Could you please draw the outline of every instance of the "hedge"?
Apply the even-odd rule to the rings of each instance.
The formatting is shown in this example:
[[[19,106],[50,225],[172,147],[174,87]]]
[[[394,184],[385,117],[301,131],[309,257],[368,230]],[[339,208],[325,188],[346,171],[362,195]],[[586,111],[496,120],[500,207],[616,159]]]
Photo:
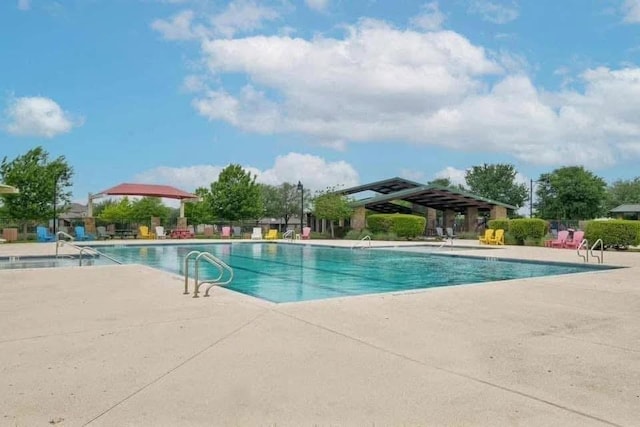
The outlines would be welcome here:
[[[509,233],[521,244],[528,239],[542,239],[547,233],[548,229],[548,225],[547,221],[537,218],[523,218],[519,219],[514,219],[509,221]]]
[[[588,221],[585,228],[585,237],[592,245],[598,239],[602,239],[605,246],[610,246],[623,247],[640,244],[640,221],[626,220],[609,220],[607,221]]]
[[[497,229],[502,229],[506,231],[509,229],[509,219],[493,219],[488,221],[488,228],[496,230]]]
[[[367,217],[367,228],[373,233],[394,233],[399,237],[415,237],[423,234],[426,226],[426,218],[421,216],[402,214],[372,214]]]

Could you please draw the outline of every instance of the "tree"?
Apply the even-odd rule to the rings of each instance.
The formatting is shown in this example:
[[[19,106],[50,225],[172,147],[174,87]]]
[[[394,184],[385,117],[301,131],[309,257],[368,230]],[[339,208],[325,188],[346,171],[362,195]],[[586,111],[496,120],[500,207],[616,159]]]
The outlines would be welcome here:
[[[151,217],[160,217],[163,222],[166,222],[171,212],[171,209],[163,204],[161,199],[157,197],[144,197],[131,203],[131,219],[138,223],[145,223],[149,221]]]
[[[485,164],[481,166],[474,166],[469,170],[467,170],[465,178],[470,192],[477,195],[493,200],[512,205],[518,208],[523,206],[528,197],[527,185],[523,183],[517,183],[516,178],[517,172],[512,164]]]
[[[318,194],[314,199],[314,215],[320,219],[325,219],[330,221],[331,236],[334,237],[334,221],[337,221],[349,218],[353,211],[350,205],[350,200],[345,196],[339,193],[335,193],[334,189],[327,189],[327,190]]]
[[[60,156],[53,160],[49,161],[49,155],[41,146],[28,151],[25,155],[19,156],[11,161],[4,157],[0,166],[0,180],[6,184],[16,187],[20,190],[19,194],[9,195],[4,199],[0,214],[6,218],[15,221],[24,228],[22,232],[26,233],[26,228],[29,223],[35,221],[45,221],[54,217],[54,190],[55,188],[56,212],[64,212],[70,202],[71,192],[67,190],[72,184],[73,169],[67,162],[64,156]]]
[[[264,207],[264,215],[268,217],[282,218],[285,222],[285,229],[287,228],[289,221],[292,216],[300,214],[301,206],[301,197],[296,185],[285,182],[279,186],[261,185],[261,190]],[[304,189],[302,210],[306,210],[311,200],[311,194],[308,189]]]
[[[623,204],[636,204],[640,203],[640,177],[628,180],[618,180],[612,183],[607,189],[607,194],[605,206],[605,212],[609,212],[612,209]]]
[[[580,166],[558,168],[550,173],[541,175],[536,193],[537,198],[536,209],[537,216],[547,219],[567,219],[571,220],[590,219],[600,216],[603,212],[606,193],[606,184],[604,180]]]
[[[433,180],[428,182],[428,185],[436,185],[444,187],[448,187],[457,190],[465,191],[465,187],[463,185],[459,184],[453,184],[450,179],[451,178],[448,177],[444,178],[437,178]]]
[[[119,224],[122,225],[129,222],[132,216],[132,205],[128,198],[125,197],[118,202],[112,202],[105,205],[101,212],[97,216],[102,220],[106,222]]]
[[[218,217],[233,221],[262,217],[263,212],[263,208],[259,184],[255,182],[256,176],[246,171],[239,165],[232,164],[222,170],[217,181],[211,184],[211,192],[209,201],[213,213]]]
[[[185,216],[190,219],[192,223],[199,224],[209,224],[215,222],[215,217],[212,211],[211,204],[211,196],[209,190],[204,187],[199,187],[194,192],[199,198],[199,200],[185,203]]]

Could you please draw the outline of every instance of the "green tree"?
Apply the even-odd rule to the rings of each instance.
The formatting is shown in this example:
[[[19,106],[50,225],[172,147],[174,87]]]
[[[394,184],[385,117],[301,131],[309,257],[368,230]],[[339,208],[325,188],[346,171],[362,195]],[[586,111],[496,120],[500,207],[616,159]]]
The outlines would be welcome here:
[[[296,185],[289,183],[284,183],[279,186],[261,185],[261,190],[264,207],[264,215],[268,217],[282,218],[285,222],[285,230],[287,227],[291,217],[300,214],[301,206],[301,196]],[[311,194],[308,189],[304,189],[302,200],[304,206],[301,207],[306,211],[311,200]]]
[[[465,191],[465,187],[463,185],[459,184],[453,184],[450,179],[451,178],[447,177],[445,178],[437,178],[433,180],[428,182],[428,185],[436,185],[444,187],[448,187],[456,190],[460,190]]]
[[[215,217],[212,211],[211,204],[211,196],[209,190],[204,187],[200,187],[195,190],[195,194],[199,196],[199,200],[187,202],[185,205],[185,216],[190,219],[193,224],[209,224],[215,222]]]
[[[354,209],[350,205],[350,201],[346,196],[336,193],[334,189],[327,189],[327,190],[318,194],[314,199],[314,214],[317,218],[329,220],[332,239],[334,236],[334,221],[338,221],[342,219],[346,219],[350,217]]]
[[[600,216],[603,212],[606,195],[606,184],[604,180],[581,166],[572,166],[557,169],[550,173],[541,175],[536,193],[537,202],[534,207],[538,216],[545,219],[567,219],[571,220],[590,219]]]
[[[172,210],[163,204],[161,199],[157,197],[144,197],[131,203],[131,219],[138,223],[148,223],[151,217],[159,217],[165,224]]]
[[[128,198],[126,196],[118,202],[108,203],[97,216],[103,221],[117,224],[121,226],[131,221],[132,215],[132,205]]]
[[[0,165],[0,182],[19,188],[20,193],[6,196],[0,209],[0,215],[21,225],[25,234],[28,223],[48,220],[54,216],[54,188],[56,203],[56,213],[65,211],[70,203],[71,193],[68,189],[72,184],[73,169],[67,162],[64,156],[60,156],[53,160],[49,160],[49,154],[41,147],[37,147],[10,161],[5,156]]]
[[[517,172],[512,164],[484,164],[481,166],[474,166],[469,170],[467,170],[465,178],[470,192],[477,195],[497,201],[515,206],[519,208],[523,206],[529,195],[526,184],[516,182],[516,178]]]
[[[605,207],[605,213],[618,206],[624,204],[636,204],[640,203],[640,177],[636,177],[629,180],[617,180],[608,186]]]
[[[249,219],[262,217],[263,209],[260,187],[255,181],[257,177],[246,171],[239,165],[232,164],[221,171],[217,181],[211,184],[211,192],[209,201],[212,211],[217,217],[232,221]]]

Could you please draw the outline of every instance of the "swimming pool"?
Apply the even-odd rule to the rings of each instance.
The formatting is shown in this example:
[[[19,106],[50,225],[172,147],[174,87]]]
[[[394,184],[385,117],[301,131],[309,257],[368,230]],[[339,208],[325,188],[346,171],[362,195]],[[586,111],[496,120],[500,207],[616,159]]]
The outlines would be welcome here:
[[[140,263],[183,275],[184,258],[188,252],[194,250],[210,252],[234,268],[234,281],[226,287],[234,290],[274,302],[290,302],[344,296],[407,290],[512,279],[584,272],[604,268],[600,266],[573,264],[557,264],[445,255],[432,253],[421,253],[384,250],[355,250],[317,246],[274,243],[228,243],[222,244],[123,246],[100,246],[101,251],[125,263]],[[200,274],[206,278],[217,276],[217,271],[203,262]]]
[[[79,266],[79,261],[78,256],[65,256],[61,257],[49,256],[24,256],[20,257],[14,256],[9,257],[0,257],[0,270],[5,269],[20,269],[43,268],[70,267],[75,266]],[[105,258],[85,256],[82,261],[82,266],[105,265],[112,265],[115,263]]]

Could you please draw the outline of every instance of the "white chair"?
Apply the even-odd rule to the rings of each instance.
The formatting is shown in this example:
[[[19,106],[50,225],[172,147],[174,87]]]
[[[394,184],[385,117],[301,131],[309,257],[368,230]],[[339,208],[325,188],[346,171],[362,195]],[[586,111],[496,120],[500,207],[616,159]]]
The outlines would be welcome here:
[[[163,226],[156,226],[155,229],[156,238],[159,239],[165,239],[166,237],[165,231]]]
[[[254,227],[253,230],[251,237],[252,240],[261,240],[263,239],[261,227]]]

